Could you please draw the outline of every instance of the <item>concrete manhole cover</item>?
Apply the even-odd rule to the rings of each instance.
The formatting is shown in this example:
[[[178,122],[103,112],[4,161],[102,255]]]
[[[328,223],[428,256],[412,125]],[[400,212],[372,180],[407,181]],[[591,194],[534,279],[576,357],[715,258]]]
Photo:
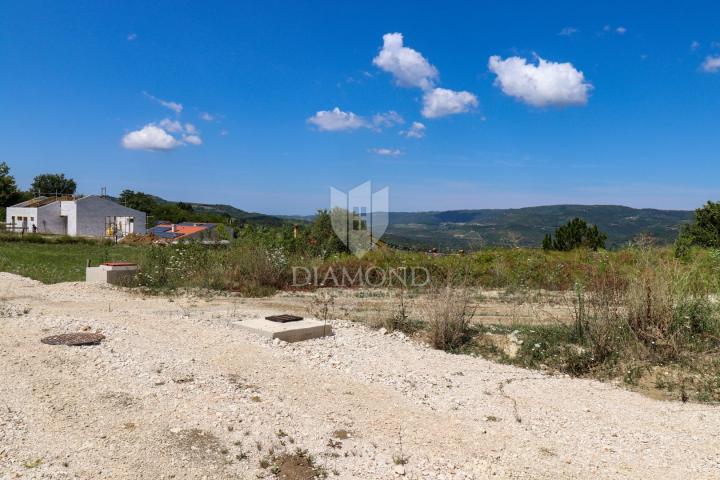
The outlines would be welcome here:
[[[104,335],[97,333],[88,333],[83,332],[79,333],[62,334],[58,335],[50,336],[41,339],[42,343],[50,345],[63,345],[74,346],[97,345],[106,337]]]

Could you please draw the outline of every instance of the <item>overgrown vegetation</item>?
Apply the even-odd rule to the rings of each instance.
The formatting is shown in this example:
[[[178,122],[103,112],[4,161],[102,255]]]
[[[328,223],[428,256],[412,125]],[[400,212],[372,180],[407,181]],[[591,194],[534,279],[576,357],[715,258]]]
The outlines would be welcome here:
[[[640,248],[635,251],[633,267],[626,275],[610,263],[575,285],[571,305],[575,321],[571,324],[532,326],[481,326],[473,341],[464,346],[465,352],[478,352],[495,359],[526,367],[557,370],[576,376],[617,379],[639,388],[666,391],[668,397],[684,400],[720,401],[720,362],[716,359],[720,346],[720,313],[717,301],[720,254],[696,251],[694,258],[683,261],[664,255],[657,255],[657,249]],[[495,340],[508,337],[517,339],[517,351],[511,353]]]

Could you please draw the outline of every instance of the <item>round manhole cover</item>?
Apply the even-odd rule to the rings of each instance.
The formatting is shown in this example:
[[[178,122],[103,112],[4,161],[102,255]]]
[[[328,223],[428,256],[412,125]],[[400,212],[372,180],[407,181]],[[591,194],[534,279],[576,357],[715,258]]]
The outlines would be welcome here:
[[[86,333],[74,333],[49,336],[41,339],[42,343],[50,345],[66,345],[73,346],[96,345],[100,343],[105,337],[104,335],[97,333]]]

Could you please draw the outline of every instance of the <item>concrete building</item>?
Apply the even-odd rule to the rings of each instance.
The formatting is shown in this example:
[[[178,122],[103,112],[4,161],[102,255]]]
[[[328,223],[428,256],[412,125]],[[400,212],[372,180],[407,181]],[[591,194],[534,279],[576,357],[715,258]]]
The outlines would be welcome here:
[[[6,217],[7,230],[18,232],[34,232],[78,236],[119,238],[131,233],[146,234],[146,213],[123,206],[105,197],[97,196],[74,197],[65,196],[63,197],[38,197],[7,208]]]

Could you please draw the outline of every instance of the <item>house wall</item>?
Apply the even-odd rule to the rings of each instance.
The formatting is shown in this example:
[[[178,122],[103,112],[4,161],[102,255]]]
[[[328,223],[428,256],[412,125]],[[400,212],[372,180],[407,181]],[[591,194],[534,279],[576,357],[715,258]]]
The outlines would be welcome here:
[[[13,228],[9,225],[13,222],[12,218],[15,217],[15,229],[19,232],[23,222],[18,220],[18,217],[28,217],[27,228],[28,226],[28,231],[32,231],[32,224],[37,223],[38,219],[38,210],[39,209],[35,208],[8,207],[6,211],[6,223],[8,224],[8,228]],[[29,219],[34,218],[34,222]]]
[[[60,214],[67,227],[67,234],[71,236],[77,236],[77,216],[76,201],[62,201],[61,203]]]
[[[66,234],[65,221],[60,215],[61,207],[60,202],[54,202],[38,208],[38,220],[37,224],[38,228],[38,232],[43,233],[62,234]]]
[[[39,207],[8,207],[6,214],[6,223],[11,224],[13,215],[16,219],[16,229],[22,228],[22,223],[17,220],[18,217],[28,217],[27,232],[32,232],[32,226],[36,224],[38,233],[65,234],[65,225],[63,220],[60,216],[60,202],[55,202]]]
[[[106,217],[134,217],[134,233],[145,234],[146,213],[131,209],[123,206],[103,197],[90,196],[79,199],[74,202],[76,211],[75,212],[76,235],[81,236],[89,236],[100,237],[105,236],[106,231]],[[70,226],[70,217],[68,217],[68,223]]]

